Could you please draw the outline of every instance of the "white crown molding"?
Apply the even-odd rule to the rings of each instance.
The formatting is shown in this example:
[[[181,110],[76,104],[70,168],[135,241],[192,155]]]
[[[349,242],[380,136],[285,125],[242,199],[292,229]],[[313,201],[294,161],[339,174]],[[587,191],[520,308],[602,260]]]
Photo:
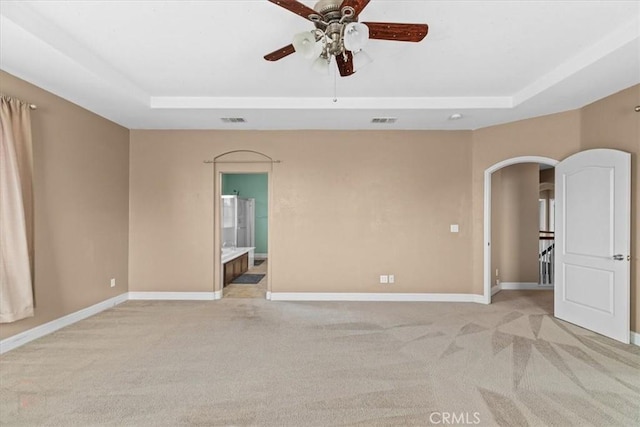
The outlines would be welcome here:
[[[561,63],[544,75],[532,76],[530,82],[511,88],[508,93],[492,90],[479,96],[424,97],[340,97],[335,103],[333,97],[214,97],[156,96],[125,72],[125,67],[107,61],[63,27],[47,19],[31,2],[3,1],[0,10],[1,19],[16,29],[4,24],[3,40],[15,46],[23,33],[33,40],[31,58],[46,52],[52,72],[33,65],[39,62],[26,60],[19,55],[3,54],[2,69],[131,129],[239,129],[221,123],[218,117],[212,118],[211,111],[245,110],[256,115],[261,111],[295,110],[296,120],[268,118],[263,121],[249,118],[251,129],[374,129],[367,118],[364,122],[325,120],[319,124],[316,113],[321,111],[335,113],[345,110],[383,111],[401,115],[398,129],[412,129],[471,130],[507,122],[578,108],[638,82],[631,69],[612,76],[611,81],[591,90],[588,86],[591,79],[618,61],[619,56],[636,57],[633,43],[640,44],[640,16],[629,16],[630,21]],[[446,112],[461,112],[466,120],[454,122],[448,121]],[[564,91],[573,85],[585,88],[569,95]],[[82,77],[82,84],[74,84],[78,76]],[[423,113],[418,120],[416,113]]]
[[[34,10],[24,3],[15,1],[2,1],[1,15],[55,50],[108,83],[121,93],[140,102],[149,104],[149,94],[133,83],[109,63],[96,55],[88,48],[73,38],[65,31],[43,18]]]
[[[618,29],[593,45],[565,61],[553,70],[537,79],[529,85],[514,94],[512,98],[514,108],[576,74],[591,65],[640,37],[640,17],[636,16],[629,24]]]
[[[151,96],[132,82],[118,70],[62,30],[46,20],[26,4],[18,2],[6,2],[2,9],[2,15],[78,64],[135,99],[144,103],[152,109],[233,109],[237,108],[256,109],[452,109],[512,109],[563,81],[618,49],[640,37],[640,18],[636,17],[630,22],[588,48],[571,58],[511,96],[461,97],[446,97],[362,98],[356,97],[342,98],[336,103],[332,97],[318,98],[241,97],[217,97]]]
[[[360,110],[379,109],[477,109],[504,109],[513,107],[513,101],[511,97],[373,97],[342,97],[336,102],[330,97],[317,98],[299,97],[209,97],[151,96],[150,102],[151,109],[356,109]]]

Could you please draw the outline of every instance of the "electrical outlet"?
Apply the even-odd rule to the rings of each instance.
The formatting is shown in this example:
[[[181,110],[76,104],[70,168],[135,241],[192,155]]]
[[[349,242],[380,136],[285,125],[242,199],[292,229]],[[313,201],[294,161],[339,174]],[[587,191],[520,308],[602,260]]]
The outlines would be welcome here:
[[[381,284],[385,284],[389,283],[389,276],[385,275],[380,275],[380,282]]]
[[[496,277],[500,276],[499,275],[499,270],[500,269],[496,268],[495,273]]]
[[[112,288],[116,286],[116,279],[114,278],[113,277],[110,281],[110,287],[112,287]]]
[[[395,276],[393,275],[389,275],[388,278],[388,283],[392,284],[395,283]]]

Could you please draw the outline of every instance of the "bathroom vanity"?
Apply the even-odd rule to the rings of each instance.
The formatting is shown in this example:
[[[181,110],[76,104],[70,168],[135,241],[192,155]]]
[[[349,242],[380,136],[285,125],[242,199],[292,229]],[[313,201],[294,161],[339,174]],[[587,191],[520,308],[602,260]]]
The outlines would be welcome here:
[[[238,277],[248,271],[249,266],[253,266],[254,260],[254,252],[255,248],[251,247],[247,247],[243,248],[234,248],[232,249],[222,248],[221,262],[223,266],[223,285],[226,286]]]

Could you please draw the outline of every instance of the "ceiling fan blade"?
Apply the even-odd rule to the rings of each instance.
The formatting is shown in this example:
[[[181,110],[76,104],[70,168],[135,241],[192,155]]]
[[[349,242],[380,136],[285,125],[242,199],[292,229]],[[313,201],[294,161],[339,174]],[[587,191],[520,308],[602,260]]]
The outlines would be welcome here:
[[[292,44],[288,44],[290,45],[285,46],[270,53],[264,56],[264,60],[265,59],[269,61],[276,61],[281,59],[295,52],[294,46]]]
[[[344,0],[341,5],[340,8],[342,9],[347,6],[351,7],[353,8],[355,12],[355,16],[357,17],[363,9],[367,6],[370,1],[371,0]]]
[[[335,57],[337,66],[341,76],[344,77],[354,74],[353,56],[350,51],[345,51],[347,58],[346,62],[341,54]]]
[[[311,20],[309,15],[314,15],[318,16],[317,12],[296,0],[267,0],[286,9],[306,19]]]
[[[374,39],[413,42],[419,42],[428,34],[428,24],[413,24],[395,23],[373,22],[363,22],[369,29],[369,38]]]

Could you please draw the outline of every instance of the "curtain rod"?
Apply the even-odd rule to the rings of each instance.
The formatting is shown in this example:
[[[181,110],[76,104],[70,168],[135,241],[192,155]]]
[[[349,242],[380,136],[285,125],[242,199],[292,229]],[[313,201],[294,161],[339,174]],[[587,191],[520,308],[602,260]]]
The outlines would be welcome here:
[[[258,160],[254,161],[222,161],[206,160],[202,163],[208,164],[229,163],[281,163],[281,161],[279,160],[266,160],[262,161]]]
[[[32,110],[36,110],[37,109],[37,105],[32,103],[28,103],[17,98],[10,96],[7,95],[3,93],[0,93],[1,96],[2,94],[2,97],[6,97],[8,99],[13,99],[18,101],[24,104],[27,104],[28,108]]]

